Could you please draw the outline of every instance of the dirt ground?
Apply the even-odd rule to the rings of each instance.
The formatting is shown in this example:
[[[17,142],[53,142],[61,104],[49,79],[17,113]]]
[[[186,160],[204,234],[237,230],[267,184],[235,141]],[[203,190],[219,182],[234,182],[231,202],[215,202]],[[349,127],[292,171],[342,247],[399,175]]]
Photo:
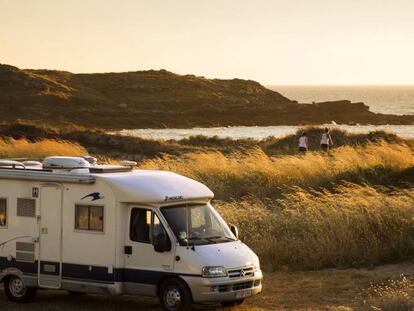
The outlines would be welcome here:
[[[257,311],[270,310],[330,310],[345,311],[358,309],[362,307],[361,298],[358,298],[361,292],[372,284],[391,279],[398,279],[401,274],[410,277],[414,277],[414,263],[408,262],[403,264],[387,265],[371,269],[349,269],[345,270],[329,269],[320,271],[300,272],[282,272],[266,273],[263,285],[264,289],[262,295],[246,300],[245,304],[231,310],[253,310]],[[90,295],[78,296],[72,296],[62,291],[39,291],[36,300],[32,303],[24,305],[18,305],[7,301],[2,288],[0,294],[0,310],[21,311],[71,311],[76,310],[106,311],[159,310],[156,299],[132,297],[111,297]],[[204,310],[225,310],[215,306],[203,306],[195,309]]]

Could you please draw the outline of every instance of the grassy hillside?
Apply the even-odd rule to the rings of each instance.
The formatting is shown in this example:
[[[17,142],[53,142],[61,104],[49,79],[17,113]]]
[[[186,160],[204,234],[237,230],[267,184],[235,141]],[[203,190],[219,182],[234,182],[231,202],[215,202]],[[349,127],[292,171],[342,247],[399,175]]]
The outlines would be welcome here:
[[[189,75],[179,75],[163,70],[155,70],[117,73],[87,74],[75,74],[68,72],[48,70],[23,70],[12,66],[0,64],[0,121],[14,121],[18,118],[58,125],[68,122],[88,127],[98,127],[108,129],[137,128],[187,127],[202,126],[304,124],[319,124],[334,121],[342,123],[400,124],[414,123],[414,116],[398,116],[375,114],[369,111],[367,106],[361,103],[351,103],[347,101],[339,101],[334,103],[300,104],[264,87],[255,81],[236,79],[229,80],[211,79]]]
[[[17,118],[36,119],[48,122],[66,121],[87,126],[91,125],[106,128],[141,127],[158,127],[180,125],[186,126],[200,122],[206,124],[206,118],[217,116],[231,115],[236,111],[246,109],[251,112],[262,106],[277,111],[292,102],[276,92],[267,89],[256,82],[237,79],[229,80],[207,79],[190,75],[181,76],[164,70],[97,74],[73,74],[69,72],[40,70],[21,70],[13,66],[0,65],[0,108],[8,114],[1,117],[10,120]],[[218,123],[210,119],[209,124]],[[191,120],[185,119],[191,116]]]

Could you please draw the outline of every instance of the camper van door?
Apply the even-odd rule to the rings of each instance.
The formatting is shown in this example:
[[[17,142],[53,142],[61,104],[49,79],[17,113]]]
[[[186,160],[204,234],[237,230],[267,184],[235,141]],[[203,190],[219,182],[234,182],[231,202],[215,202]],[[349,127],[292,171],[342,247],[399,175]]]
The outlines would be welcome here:
[[[173,242],[170,249],[162,252],[155,251],[154,246],[155,239],[161,235],[166,235],[166,239],[171,242],[171,240],[164,226],[156,214],[152,209],[137,207],[131,207],[129,210],[129,226],[126,239],[125,254],[126,258],[125,289],[127,293],[132,294],[153,295],[157,284],[160,278],[164,275],[174,270],[175,246]]]
[[[62,236],[62,189],[60,185],[56,184],[46,184],[41,187],[40,192],[40,198],[39,245],[38,274],[39,272],[39,286],[47,288],[61,288],[61,258]]]

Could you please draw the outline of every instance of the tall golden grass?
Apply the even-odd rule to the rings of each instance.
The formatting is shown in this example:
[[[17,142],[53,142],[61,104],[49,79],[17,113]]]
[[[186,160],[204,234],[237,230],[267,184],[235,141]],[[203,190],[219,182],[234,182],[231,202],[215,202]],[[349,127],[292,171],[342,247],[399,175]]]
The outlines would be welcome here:
[[[303,156],[269,156],[260,149],[255,149],[246,153],[237,152],[229,155],[225,155],[219,152],[189,154],[179,157],[169,155],[145,161],[140,166],[141,168],[171,170],[203,182],[211,188],[219,199],[239,198],[248,195],[254,195],[258,197],[278,197],[284,187],[297,186],[309,188],[325,187],[344,180],[356,182],[373,181],[380,183],[387,182],[391,174],[400,172],[414,166],[414,159],[412,149],[404,144],[391,144],[383,141],[376,143],[370,143],[365,146],[358,146],[354,147],[346,146],[335,149],[328,155],[318,152],[311,152]]]
[[[0,158],[41,158],[46,156],[55,155],[85,155],[88,153],[85,148],[76,143],[60,140],[45,139],[33,142],[26,139],[0,139]]]
[[[379,264],[407,259],[414,255],[414,189],[406,184],[404,188],[395,188],[402,175],[409,182],[413,175],[414,161],[412,149],[409,145],[381,141],[360,146],[346,146],[335,149],[328,154],[312,152],[302,156],[269,156],[260,149],[224,154],[216,152],[186,154],[180,157],[171,155],[144,161],[140,164],[141,168],[171,170],[196,179],[206,184],[215,192],[218,199],[215,203],[226,220],[239,226],[242,239],[259,255],[265,269],[317,269],[325,267],[341,267]],[[25,139],[4,139],[0,140],[0,158],[40,158],[51,155],[81,155],[88,153],[80,144],[61,140],[45,139],[33,142]]]
[[[259,149],[225,155],[219,152],[190,154],[181,157],[167,156],[143,162],[141,168],[161,169],[174,171],[203,182],[213,190],[220,201],[215,203],[227,221],[240,227],[242,239],[258,253],[266,269],[317,269],[325,267],[339,267],[371,265],[402,260],[414,256],[414,190],[408,187],[399,189],[395,187],[404,176],[409,183],[414,166],[413,150],[407,145],[381,141],[363,146],[346,146],[338,148],[327,154],[312,152],[302,156],[269,156]]]
[[[381,263],[398,261],[412,257],[414,253],[414,189],[378,189],[365,185],[348,184],[336,187],[335,192],[324,191],[309,192],[297,187],[277,200],[262,200],[255,197],[246,198],[240,201],[224,202],[216,202],[216,206],[228,223],[236,224],[240,228],[241,239],[254,249],[267,269],[317,269],[327,267],[369,266]]]

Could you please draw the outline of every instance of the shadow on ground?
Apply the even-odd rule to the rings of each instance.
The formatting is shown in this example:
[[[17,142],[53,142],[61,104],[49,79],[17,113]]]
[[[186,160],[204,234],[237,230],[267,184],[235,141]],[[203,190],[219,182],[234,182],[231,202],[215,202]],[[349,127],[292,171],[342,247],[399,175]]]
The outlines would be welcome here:
[[[71,295],[65,291],[47,290],[43,290],[39,291],[34,301],[28,304],[18,304],[8,301],[4,293],[4,289],[0,289],[0,311],[7,311],[77,311],[81,310],[96,311],[127,311],[160,310],[158,299],[154,298],[150,298],[130,296],[115,296],[85,295]],[[216,305],[208,306],[195,306],[195,310],[208,310],[212,311],[219,310],[225,310]]]
[[[289,310],[299,310],[303,311],[324,310],[346,311],[355,310],[373,310],[360,305],[362,301],[357,296],[372,284],[392,279],[398,279],[401,274],[414,279],[414,263],[410,261],[405,263],[385,265],[370,269],[365,268],[340,270],[336,269],[328,269],[317,271],[280,272],[266,273],[263,282],[264,289],[262,294],[247,300],[242,306],[224,309],[217,305],[211,306],[196,306],[195,310],[202,310],[217,311],[221,310],[242,311]],[[51,291],[47,290],[39,291],[37,296],[33,303],[21,305],[9,302],[5,297],[3,289],[0,289],[0,311],[77,311],[81,310],[96,311],[123,311],[160,310],[158,300],[153,298],[145,298],[130,296],[107,296],[89,295],[73,296],[64,291]]]

